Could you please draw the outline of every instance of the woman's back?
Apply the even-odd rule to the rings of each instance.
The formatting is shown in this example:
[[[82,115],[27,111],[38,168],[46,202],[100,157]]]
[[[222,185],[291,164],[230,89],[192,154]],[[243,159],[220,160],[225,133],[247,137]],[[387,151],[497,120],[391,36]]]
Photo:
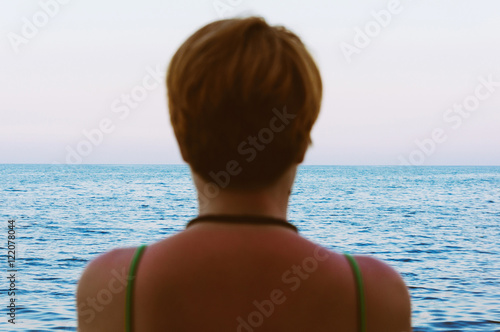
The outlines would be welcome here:
[[[133,305],[134,331],[354,331],[358,331],[360,322],[356,284],[353,272],[347,259],[342,255],[331,252],[303,238],[292,230],[281,226],[234,224],[206,222],[191,226],[185,231],[147,247],[140,261],[135,279]],[[87,269],[82,278],[79,289],[86,289],[85,294],[78,293],[79,306],[89,298],[95,298],[98,305],[90,323],[86,325],[91,331],[125,331],[125,288],[118,292],[112,292],[121,281],[112,281],[127,274],[135,249],[129,248],[115,250],[96,259]],[[406,287],[398,274],[385,264],[368,257],[356,257],[362,273],[365,292],[367,331],[410,331],[410,303]],[[99,301],[99,292],[104,293],[103,289],[110,289],[114,297],[109,301]],[[89,314],[83,320],[91,318]]]

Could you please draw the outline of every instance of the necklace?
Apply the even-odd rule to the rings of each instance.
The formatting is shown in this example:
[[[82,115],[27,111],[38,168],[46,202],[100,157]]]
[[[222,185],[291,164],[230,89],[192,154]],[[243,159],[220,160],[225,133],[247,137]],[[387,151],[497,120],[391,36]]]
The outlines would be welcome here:
[[[293,230],[298,233],[298,229],[293,225],[286,220],[278,218],[266,216],[252,215],[235,215],[213,214],[209,214],[196,217],[187,223],[186,228],[193,225],[193,224],[205,221],[212,221],[228,223],[240,224],[244,223],[245,224],[275,225],[285,226]]]

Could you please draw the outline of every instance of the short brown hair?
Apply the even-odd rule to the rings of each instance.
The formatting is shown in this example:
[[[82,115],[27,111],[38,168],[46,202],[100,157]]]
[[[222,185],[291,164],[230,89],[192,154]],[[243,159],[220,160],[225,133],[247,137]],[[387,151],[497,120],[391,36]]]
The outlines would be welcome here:
[[[189,163],[193,170],[207,181],[213,181],[213,174],[225,169],[231,160],[235,160],[242,169],[240,173],[232,177],[226,186],[236,188],[249,188],[269,185],[294,163],[301,162],[300,157],[311,143],[310,132],[319,112],[322,94],[322,83],[318,68],[302,42],[297,36],[282,26],[269,26],[263,18],[249,17],[215,21],[199,29],[182,44],[171,60],[167,75],[168,102],[171,122],[184,160]],[[283,121],[279,131],[268,132],[264,143],[264,128],[268,128],[271,120],[280,112],[286,112],[294,120]],[[262,133],[262,137],[258,143],[260,148],[246,158],[242,148],[244,142]],[[249,148],[245,151],[249,153],[252,144],[248,143]]]

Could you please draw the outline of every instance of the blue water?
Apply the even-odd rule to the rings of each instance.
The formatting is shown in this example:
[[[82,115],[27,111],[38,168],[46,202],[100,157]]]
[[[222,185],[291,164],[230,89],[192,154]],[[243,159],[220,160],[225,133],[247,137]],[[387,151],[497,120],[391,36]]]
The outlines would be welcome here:
[[[373,255],[386,261],[401,273],[410,289],[412,299],[414,331],[500,331],[500,167],[363,167],[301,166],[290,201],[289,220],[299,228],[302,235],[333,250]],[[81,272],[87,262],[98,254],[113,248],[152,242],[181,231],[188,220],[196,215],[195,192],[186,166],[135,166],[0,165],[0,221],[2,225],[0,263],[2,269],[0,311],[0,331],[36,331],[75,330],[76,322],[75,288]],[[6,241],[8,219],[15,219],[17,226],[17,312],[15,326],[7,323]]]

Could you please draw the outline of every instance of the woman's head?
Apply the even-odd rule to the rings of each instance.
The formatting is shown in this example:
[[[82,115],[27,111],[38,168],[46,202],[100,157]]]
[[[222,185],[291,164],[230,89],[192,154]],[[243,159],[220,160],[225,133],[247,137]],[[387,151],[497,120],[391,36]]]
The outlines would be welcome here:
[[[213,182],[217,173],[232,167],[229,180],[223,184],[230,188],[264,187],[271,184],[291,166],[301,162],[306,149],[311,143],[310,132],[319,112],[322,94],[321,77],[313,59],[297,36],[283,27],[270,27],[262,18],[252,17],[241,19],[230,19],[213,22],[201,28],[185,41],[172,58],[167,75],[167,83],[170,117],[183,158],[204,181]]]

